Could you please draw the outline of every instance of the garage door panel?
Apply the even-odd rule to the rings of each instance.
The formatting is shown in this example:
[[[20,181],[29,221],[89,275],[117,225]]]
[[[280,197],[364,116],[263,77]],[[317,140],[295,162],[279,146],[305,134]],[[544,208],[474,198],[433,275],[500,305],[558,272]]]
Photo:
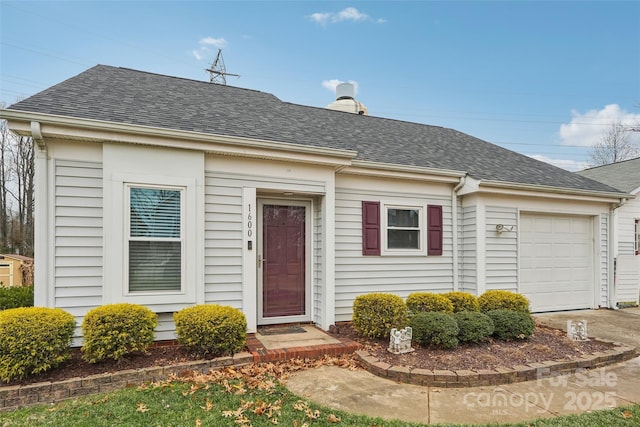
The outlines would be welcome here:
[[[533,312],[587,308],[591,307],[594,293],[593,265],[592,218],[585,216],[565,216],[522,214],[520,224],[520,292],[527,296],[531,302]]]

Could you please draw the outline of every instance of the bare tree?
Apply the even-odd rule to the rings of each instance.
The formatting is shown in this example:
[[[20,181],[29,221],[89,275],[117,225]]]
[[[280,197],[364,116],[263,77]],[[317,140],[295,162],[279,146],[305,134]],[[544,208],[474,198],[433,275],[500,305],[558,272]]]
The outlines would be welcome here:
[[[634,158],[640,156],[640,147],[632,141],[630,132],[634,129],[618,121],[612,124],[596,144],[594,144],[589,153],[589,161],[591,166],[598,166],[622,161]]]
[[[0,120],[0,252],[7,252],[9,249],[9,225],[10,211],[7,198],[8,193],[9,173],[8,157],[10,142],[10,133],[5,120]],[[4,104],[0,104],[0,108],[4,108]]]
[[[35,164],[35,150],[32,138],[16,136],[8,129],[6,121],[0,119],[0,252],[18,253],[29,256],[33,256],[34,206],[34,198],[35,184],[34,180]]]
[[[15,139],[15,144],[12,145],[11,159],[13,175],[15,179],[16,193],[11,193],[17,203],[17,208],[16,217],[14,222],[15,226],[13,232],[13,244],[20,254],[29,256],[33,256],[33,237],[34,225],[33,221],[34,205],[34,191],[35,151],[32,138],[20,136]]]

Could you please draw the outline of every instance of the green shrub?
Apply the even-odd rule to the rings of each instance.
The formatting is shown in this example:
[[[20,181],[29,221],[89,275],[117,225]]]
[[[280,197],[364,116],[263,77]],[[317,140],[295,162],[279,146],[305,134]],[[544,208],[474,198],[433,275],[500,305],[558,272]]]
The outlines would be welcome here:
[[[34,304],[34,290],[33,286],[27,286],[23,287],[10,287],[8,288],[0,287],[0,310],[4,310],[9,309],[23,307],[32,307]]]
[[[394,294],[374,293],[357,296],[353,304],[353,325],[355,330],[364,337],[375,338],[389,337],[390,332],[392,328],[404,328],[408,321],[407,307],[402,298]]]
[[[454,319],[451,315],[440,312],[423,312],[417,314],[412,317],[410,324],[413,329],[413,340],[424,346],[432,346],[444,348],[455,348],[458,344],[458,337],[459,329]]]
[[[490,290],[481,295],[478,299],[481,312],[486,312],[494,310],[503,309],[522,312],[529,313],[529,302],[527,298],[520,294],[508,291],[500,290]]]
[[[35,307],[10,309],[0,312],[0,380],[7,382],[15,378],[20,379],[33,374],[41,373],[55,367],[69,358],[69,350],[75,326],[75,320],[73,316],[61,309]]]
[[[448,292],[448,293],[441,294],[452,302],[454,313],[465,311],[477,312],[480,311],[479,306],[478,300],[476,296],[470,293],[466,292]]]
[[[409,295],[406,303],[409,310],[414,314],[422,312],[434,312],[453,313],[453,305],[449,299],[442,294],[439,294],[427,292],[416,292]]]
[[[198,305],[183,309],[173,315],[179,343],[201,354],[209,354],[215,356],[230,355],[243,349],[246,343],[246,337],[247,323],[244,314],[238,309],[228,306],[214,305]]]
[[[534,322],[530,314],[520,311],[515,311],[503,309],[496,310],[493,310],[486,313],[492,320],[494,324],[494,336],[502,340],[521,339],[525,339],[533,334],[535,327]]]
[[[157,325],[157,315],[146,307],[135,304],[122,303],[106,305],[92,309],[85,315],[82,325],[84,343],[82,349],[83,359],[92,364],[105,359],[118,360],[128,354],[138,351],[144,352],[154,342],[154,331]]]
[[[453,316],[459,328],[458,340],[462,342],[479,342],[487,338],[493,334],[494,330],[494,325],[492,319],[485,314],[473,311],[465,311],[456,312]]]

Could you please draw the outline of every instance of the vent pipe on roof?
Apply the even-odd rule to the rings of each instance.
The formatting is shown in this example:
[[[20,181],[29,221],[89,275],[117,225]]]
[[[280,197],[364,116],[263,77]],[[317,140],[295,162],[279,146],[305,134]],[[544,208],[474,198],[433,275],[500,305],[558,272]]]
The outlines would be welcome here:
[[[368,110],[363,104],[355,99],[355,86],[351,83],[341,83],[336,86],[336,101],[328,105],[327,109],[352,113],[363,115],[368,115]]]
[[[341,83],[336,86],[336,100],[349,99],[355,99],[355,86],[350,83]]]

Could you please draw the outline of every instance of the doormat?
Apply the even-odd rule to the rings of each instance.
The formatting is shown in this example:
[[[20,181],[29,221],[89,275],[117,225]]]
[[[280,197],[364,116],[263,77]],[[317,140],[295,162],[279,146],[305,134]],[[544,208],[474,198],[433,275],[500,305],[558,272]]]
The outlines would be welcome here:
[[[289,334],[306,333],[307,331],[303,328],[299,326],[288,326],[290,327],[285,327],[267,328],[259,329],[258,332],[261,335],[272,335]]]

